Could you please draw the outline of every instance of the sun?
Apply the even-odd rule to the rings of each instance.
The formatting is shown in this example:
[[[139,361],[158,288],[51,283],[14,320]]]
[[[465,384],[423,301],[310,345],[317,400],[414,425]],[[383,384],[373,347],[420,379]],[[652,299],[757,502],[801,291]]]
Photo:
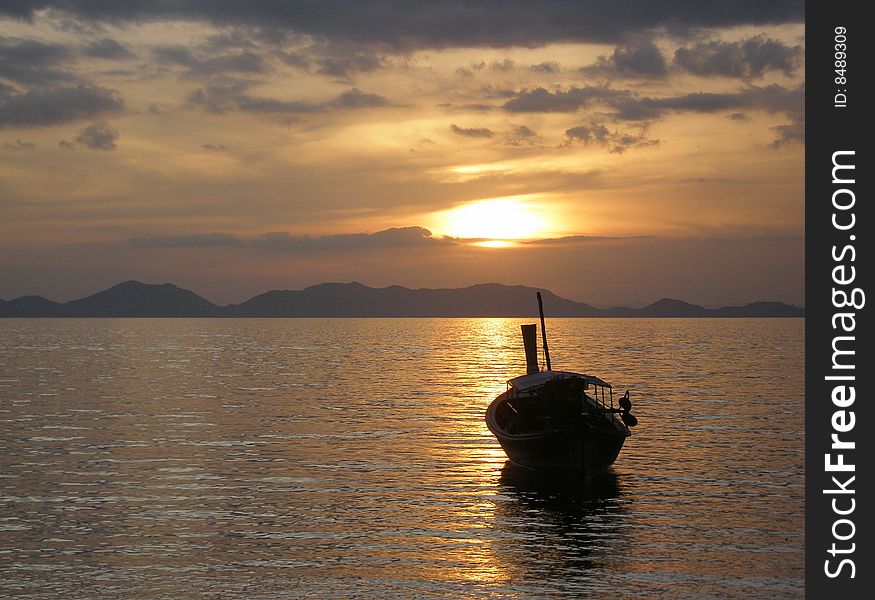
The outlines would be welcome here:
[[[547,236],[550,224],[543,211],[523,198],[509,197],[472,202],[438,214],[436,228],[450,237],[485,240],[482,244],[491,247],[509,247],[511,243],[495,243],[496,241],[528,239]]]

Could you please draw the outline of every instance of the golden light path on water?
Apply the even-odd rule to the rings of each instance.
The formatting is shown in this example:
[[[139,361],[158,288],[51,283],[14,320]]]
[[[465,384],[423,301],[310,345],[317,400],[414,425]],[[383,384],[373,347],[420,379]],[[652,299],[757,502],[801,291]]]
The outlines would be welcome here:
[[[679,597],[794,598],[803,590],[803,321],[799,319],[549,319],[553,366],[598,374],[620,390],[631,389],[639,424],[610,473],[595,477],[537,476],[511,468],[482,419],[487,405],[524,366],[518,319],[120,319],[22,320],[0,319],[0,570],[0,595],[32,598],[83,597],[424,597]]]

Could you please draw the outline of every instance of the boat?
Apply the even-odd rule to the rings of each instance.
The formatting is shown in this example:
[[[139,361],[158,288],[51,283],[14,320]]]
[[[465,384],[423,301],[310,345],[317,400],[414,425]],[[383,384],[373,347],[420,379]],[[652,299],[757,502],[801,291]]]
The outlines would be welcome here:
[[[539,370],[537,344],[537,324],[521,324],[528,372],[508,381],[506,390],[492,401],[486,412],[486,423],[501,445],[511,463],[534,471],[567,471],[586,472],[603,471],[614,463],[637,420],[631,412],[632,406],[628,389],[615,406],[612,385],[596,376],[577,372],[552,370],[545,327],[541,293],[537,293],[546,366],[546,370]]]

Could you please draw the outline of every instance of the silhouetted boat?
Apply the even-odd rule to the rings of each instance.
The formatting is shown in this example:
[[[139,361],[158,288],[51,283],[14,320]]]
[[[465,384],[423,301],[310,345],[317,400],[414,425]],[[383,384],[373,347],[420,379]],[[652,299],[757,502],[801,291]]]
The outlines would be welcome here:
[[[567,371],[552,371],[545,329],[541,297],[538,293],[542,334],[547,370],[540,371],[537,356],[536,325],[521,325],[527,362],[527,374],[509,380],[507,389],[492,402],[486,412],[486,425],[496,437],[512,463],[528,469],[550,471],[602,471],[614,462],[637,420],[631,413],[631,403],[628,390],[615,407],[611,385],[596,376]]]

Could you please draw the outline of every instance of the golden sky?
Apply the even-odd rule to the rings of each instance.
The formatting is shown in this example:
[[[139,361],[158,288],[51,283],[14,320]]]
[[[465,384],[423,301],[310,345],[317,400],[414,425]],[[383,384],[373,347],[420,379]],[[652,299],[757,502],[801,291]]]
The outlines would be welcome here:
[[[240,301],[270,288],[295,289],[325,281],[359,281],[371,286],[454,287],[486,282],[541,286],[572,299],[599,305],[641,305],[665,296],[711,305],[767,300],[803,303],[803,28],[800,2],[743,8],[716,2],[619,2],[471,3],[438,1],[415,10],[409,3],[236,3],[230,2],[108,3],[70,0],[0,8],[0,299],[34,292],[61,301],[85,295],[126,279],[177,283],[219,303]]]

